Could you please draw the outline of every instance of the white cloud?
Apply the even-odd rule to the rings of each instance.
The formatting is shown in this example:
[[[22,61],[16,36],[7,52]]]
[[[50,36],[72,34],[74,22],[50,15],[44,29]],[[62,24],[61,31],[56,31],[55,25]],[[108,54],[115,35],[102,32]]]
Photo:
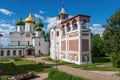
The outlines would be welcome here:
[[[74,16],[70,15],[69,14],[69,18],[72,18]]]
[[[0,12],[6,15],[7,15],[11,16],[13,13],[14,12],[1,8],[0,7]]]
[[[35,18],[45,19],[44,18],[44,17],[38,14],[34,14]]]
[[[56,17],[47,17],[47,20],[46,18],[45,23],[49,24],[47,25],[47,29],[45,30],[49,31],[49,30],[57,25],[57,22]]]
[[[9,42],[9,33],[15,31],[15,26],[11,25],[12,24],[1,23],[0,26],[0,33],[3,34],[3,38],[2,36],[1,41],[3,45],[7,45]]]
[[[100,34],[101,38],[103,33],[105,29],[106,28],[103,28],[101,24],[93,24],[92,28],[91,26],[90,28],[92,33],[95,34]]]
[[[39,12],[42,14],[44,14],[44,11],[40,10]]]

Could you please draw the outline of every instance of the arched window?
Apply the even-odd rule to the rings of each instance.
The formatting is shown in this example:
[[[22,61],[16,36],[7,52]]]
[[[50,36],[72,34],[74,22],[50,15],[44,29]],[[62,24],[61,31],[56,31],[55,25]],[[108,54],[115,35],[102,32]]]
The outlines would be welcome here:
[[[39,41],[39,45],[40,47],[40,43]]]
[[[7,50],[7,56],[10,56],[10,50]]]
[[[57,31],[56,34],[56,36],[59,36],[59,31]]]
[[[4,51],[2,49],[1,54],[1,56],[4,56]]]
[[[20,46],[20,41],[18,41],[18,46]]]
[[[66,27],[62,26],[62,32],[64,36],[65,34],[65,28]]]
[[[82,19],[81,24],[82,29],[86,29],[86,20],[83,20]]]
[[[73,29],[73,30],[77,30],[78,26],[77,27],[77,22],[78,21],[74,20],[72,25]]]
[[[28,47],[29,45],[29,40],[28,42]]]
[[[67,32],[69,32],[71,30],[70,25],[68,22],[67,27]]]
[[[16,50],[13,50],[13,56],[16,56]]]
[[[39,53],[40,55],[40,51],[39,49]]]
[[[23,55],[22,54],[22,50],[19,50],[19,56]]]

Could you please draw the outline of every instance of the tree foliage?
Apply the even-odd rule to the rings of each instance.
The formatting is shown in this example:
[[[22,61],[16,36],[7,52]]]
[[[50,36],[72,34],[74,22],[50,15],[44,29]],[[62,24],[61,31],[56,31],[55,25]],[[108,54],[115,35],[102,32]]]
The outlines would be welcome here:
[[[99,34],[94,34],[96,35],[92,35],[91,40],[91,48],[92,56],[97,56],[95,57],[101,56],[105,56],[104,46],[104,42],[102,38],[101,38]]]
[[[103,27],[107,27],[106,28],[103,34],[103,37],[105,41],[105,44],[107,53],[109,53],[111,55],[113,66],[118,67],[120,67],[120,9],[116,10],[114,14],[109,18],[107,20],[107,24]]]

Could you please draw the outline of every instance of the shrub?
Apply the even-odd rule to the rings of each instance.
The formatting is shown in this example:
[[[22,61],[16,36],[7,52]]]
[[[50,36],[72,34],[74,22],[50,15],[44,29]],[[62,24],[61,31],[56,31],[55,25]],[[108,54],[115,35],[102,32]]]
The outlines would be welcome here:
[[[83,78],[77,77],[70,74],[68,74],[64,72],[62,72],[56,69],[52,69],[49,73],[48,75],[48,79],[46,80],[57,80],[55,79],[60,80],[85,80]]]
[[[14,56],[12,59],[15,61],[20,61],[21,60],[21,56]]]

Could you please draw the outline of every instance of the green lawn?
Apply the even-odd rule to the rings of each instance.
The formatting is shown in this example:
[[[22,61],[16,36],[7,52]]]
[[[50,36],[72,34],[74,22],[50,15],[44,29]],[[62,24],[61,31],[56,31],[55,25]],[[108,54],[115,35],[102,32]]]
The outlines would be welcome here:
[[[3,63],[8,62],[12,60],[12,58],[0,58],[0,63]]]
[[[41,64],[36,63],[25,59],[23,59],[19,61],[14,61],[9,63],[10,60],[12,60],[12,58],[1,58],[0,61],[0,70],[2,70],[2,74],[1,72],[0,74],[5,75],[11,75],[22,74],[26,72],[34,71],[39,73],[42,72],[48,72],[51,68],[50,67],[44,66]]]
[[[70,74],[60,71],[56,69],[51,69],[48,75],[48,78],[44,80],[57,80],[55,79],[60,80],[88,80],[80,77],[74,76]],[[54,75],[54,76],[53,77],[53,75]]]
[[[63,61],[59,61],[57,62],[58,64],[70,66],[76,68],[80,68],[86,70],[92,70],[105,71],[119,71],[120,69],[120,68],[117,68],[113,67],[111,62],[110,57],[92,57],[92,64],[87,64],[89,65],[85,64],[79,65],[67,62]],[[53,62],[55,63],[57,61],[50,59],[52,58],[46,57],[48,58],[44,58],[43,60]]]

